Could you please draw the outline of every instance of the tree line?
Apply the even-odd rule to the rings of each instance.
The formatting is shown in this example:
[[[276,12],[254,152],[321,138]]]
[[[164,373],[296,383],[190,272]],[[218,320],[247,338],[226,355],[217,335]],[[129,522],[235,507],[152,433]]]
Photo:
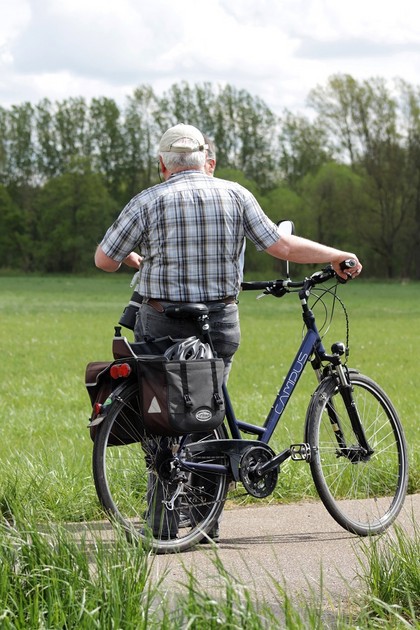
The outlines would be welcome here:
[[[104,232],[130,198],[144,188],[159,182],[157,148],[160,136],[170,126],[179,122],[192,123],[213,139],[217,148],[217,176],[237,181],[253,192],[271,219],[292,218],[299,234],[334,246],[355,251],[363,261],[365,277],[420,279],[420,90],[399,79],[390,86],[381,77],[360,82],[348,75],[333,75],[324,86],[316,86],[308,95],[307,104],[312,116],[302,116],[286,110],[277,117],[260,98],[230,86],[175,84],[159,98],[149,86],[139,86],[120,106],[110,98],[85,99],[80,97],[53,103],[46,98],[35,105],[27,102],[0,110],[0,268],[23,271],[82,273],[92,270],[92,253]],[[276,272],[276,262],[248,247],[246,253],[246,272]]]

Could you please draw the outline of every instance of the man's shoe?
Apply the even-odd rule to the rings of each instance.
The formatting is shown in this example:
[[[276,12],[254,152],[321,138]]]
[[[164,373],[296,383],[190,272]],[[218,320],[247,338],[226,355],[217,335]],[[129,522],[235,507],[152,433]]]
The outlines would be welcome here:
[[[189,513],[181,508],[179,515],[179,528],[184,528],[191,527],[191,521]]]
[[[209,544],[213,543],[217,544],[220,540],[219,527],[220,526],[216,525],[212,527],[212,529],[198,542],[201,544]]]

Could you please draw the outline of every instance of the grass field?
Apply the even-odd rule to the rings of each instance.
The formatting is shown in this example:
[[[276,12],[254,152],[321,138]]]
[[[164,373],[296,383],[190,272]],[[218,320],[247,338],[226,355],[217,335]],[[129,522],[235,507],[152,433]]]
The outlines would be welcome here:
[[[130,296],[129,275],[100,273],[88,278],[68,277],[0,276],[1,424],[0,459],[0,500],[3,506],[15,503],[26,511],[50,517],[78,520],[98,517],[98,507],[92,481],[90,462],[92,444],[86,427],[90,411],[89,400],[84,387],[84,369],[89,361],[111,359],[111,343],[113,328]],[[420,426],[418,422],[418,332],[420,328],[420,284],[368,283],[360,281],[339,288],[340,295],[346,305],[350,322],[350,366],[357,368],[381,384],[390,396],[402,419],[410,449],[410,492],[420,491]],[[270,409],[275,394],[295,354],[303,330],[297,296],[289,295],[279,300],[271,297],[256,301],[256,293],[250,292],[241,294],[240,303],[242,342],[231,372],[229,387],[238,418],[255,423],[262,423]],[[291,443],[301,441],[306,408],[315,385],[315,377],[308,367],[286,411],[282,425],[276,429],[274,448],[280,450]],[[268,500],[293,500],[315,494],[308,467],[304,464],[291,462],[283,466],[277,490]],[[333,323],[325,338],[327,349],[333,341],[345,340],[345,319],[342,311],[337,309]],[[323,307],[319,303],[315,311],[321,323],[325,318]],[[130,340],[133,333],[126,331]]]

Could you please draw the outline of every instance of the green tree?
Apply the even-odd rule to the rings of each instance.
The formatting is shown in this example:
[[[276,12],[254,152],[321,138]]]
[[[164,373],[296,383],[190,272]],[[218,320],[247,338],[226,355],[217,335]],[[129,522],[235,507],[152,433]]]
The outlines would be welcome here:
[[[121,121],[121,112],[113,99],[103,98],[94,98],[91,102],[89,110],[90,126],[91,130],[90,139],[92,143],[92,166],[94,171],[102,174],[109,192],[115,198],[119,197],[120,189],[122,184],[123,164],[124,146]]]
[[[33,106],[29,103],[23,103],[23,104],[11,107],[10,111],[7,113],[4,128],[5,137],[7,146],[7,164],[6,175],[4,183],[7,185],[12,184],[23,186],[33,184],[36,173],[34,154],[34,147]]]
[[[44,182],[50,178],[58,175],[63,167],[61,162],[60,145],[56,127],[54,106],[48,99],[44,99],[36,105],[34,114],[36,135],[35,152],[36,165],[40,181]]]
[[[24,233],[24,220],[22,214],[17,206],[13,202],[8,192],[4,186],[0,185],[0,256],[1,266],[5,268],[16,269],[20,265],[22,254],[22,236]]]
[[[337,75],[330,79],[326,88],[317,88],[311,93],[309,101],[316,110],[321,124],[331,132],[331,142],[335,141],[338,154],[349,161],[351,167],[365,178],[365,192],[369,198],[359,224],[364,226],[361,234],[379,260],[377,267],[389,277],[393,277],[402,272],[398,252],[412,212],[414,193],[407,145],[399,130],[398,102],[383,79],[373,79],[359,83],[350,77]]]
[[[317,122],[329,135],[330,142],[334,148],[336,157],[353,165],[360,159],[362,152],[360,129],[357,123],[359,116],[358,111],[360,104],[364,101],[361,88],[355,79],[349,75],[333,75],[328,81],[326,86],[318,86],[309,92],[307,104],[317,112],[318,117]]]
[[[280,160],[279,160],[281,175],[285,182],[294,190],[299,190],[300,183],[305,175],[316,172],[324,163],[332,160],[332,152],[328,145],[328,140],[326,132],[319,124],[310,121],[306,116],[296,115],[286,111],[281,121],[280,144]]]
[[[278,120],[261,99],[252,96],[244,90],[238,90],[228,85],[220,92],[214,105],[215,123],[214,130],[209,131],[215,140],[218,151],[218,161],[220,165],[243,171],[246,177],[256,182],[261,191],[266,191],[275,186],[279,173],[276,167],[276,158],[278,154],[277,133]]]
[[[191,124],[200,128],[201,116],[201,112],[197,102],[195,89],[191,87],[186,81],[177,84],[173,84],[167,92],[162,97],[160,101],[160,113],[159,120],[162,132],[170,126],[179,123]],[[215,98],[212,94],[210,98]]]
[[[158,121],[160,113],[159,101],[150,87],[144,86],[136,89],[132,95],[127,100],[124,112],[124,118],[122,131],[124,147],[122,162],[123,162],[124,198],[125,202],[141,190],[158,181],[157,156],[157,148],[160,129]]]
[[[7,180],[8,168],[8,153],[7,130],[7,123],[8,113],[6,109],[0,107],[0,184],[6,184]]]
[[[149,86],[139,86],[120,109],[112,99],[96,98],[89,104],[81,97],[52,103],[46,98],[34,106],[28,103],[0,109],[0,184],[5,187],[1,194],[0,244],[4,251],[16,248],[22,270],[34,268],[72,270],[92,264],[83,259],[85,238],[99,226],[97,239],[109,223],[111,198],[115,200],[115,215],[134,194],[158,181],[157,148],[160,136],[167,127],[182,121],[194,124],[214,140],[217,148],[217,176],[238,181],[253,192],[272,219],[292,218],[302,235],[357,250],[364,259],[366,273],[391,277],[420,277],[420,89],[398,79],[391,87],[381,77],[359,82],[349,75],[333,75],[324,86],[316,86],[309,95],[308,104],[315,110],[315,118],[296,116],[287,110],[279,120],[260,99],[229,84],[223,87],[205,83],[192,86],[185,82],[174,85],[159,99]],[[247,264],[266,267],[269,257],[247,254]],[[58,249],[54,258],[51,240]]]
[[[303,234],[304,230],[304,225],[300,218],[302,214],[302,199],[301,195],[297,193],[285,184],[281,184],[270,191],[260,200],[263,208],[267,214],[275,223],[284,220],[293,220],[299,233]]]
[[[420,279],[420,88],[411,86],[406,82],[401,80],[397,82],[399,86],[402,133],[406,148],[406,162],[405,177],[410,185],[408,189],[412,192],[408,201],[411,209],[402,229],[402,241],[401,245],[402,257],[401,264],[402,276]]]
[[[115,204],[103,183],[100,175],[88,172],[82,173],[74,171],[50,180],[42,189],[37,202],[38,218],[38,245],[35,264],[38,270],[49,272],[81,272],[92,269],[95,247],[112,221],[116,217]]]
[[[52,132],[56,145],[56,150],[58,151],[59,163],[58,172],[62,174],[66,172],[70,167],[74,169],[78,163],[81,165],[83,170],[87,160],[91,160],[93,151],[92,142],[92,123],[90,118],[88,105],[83,97],[71,98],[57,103],[54,114],[54,128]],[[83,158],[79,162],[77,158]]]
[[[301,189],[303,202],[303,214],[306,234],[312,238],[321,242],[345,249],[356,249],[360,251],[360,239],[358,235],[360,231],[360,217],[363,213],[366,200],[363,188],[364,184],[363,178],[355,173],[348,165],[338,164],[334,162],[325,163],[315,174],[308,174],[303,180]]]

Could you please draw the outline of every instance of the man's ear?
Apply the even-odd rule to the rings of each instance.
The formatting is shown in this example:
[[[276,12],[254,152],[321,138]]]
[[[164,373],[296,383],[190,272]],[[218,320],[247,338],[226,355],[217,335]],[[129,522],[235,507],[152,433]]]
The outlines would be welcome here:
[[[163,177],[165,177],[166,174],[167,176],[169,172],[164,163],[160,154],[159,156],[159,160],[160,170]]]
[[[208,173],[209,174],[213,175],[214,172],[216,167],[216,160],[209,158],[206,163],[206,170]]]

